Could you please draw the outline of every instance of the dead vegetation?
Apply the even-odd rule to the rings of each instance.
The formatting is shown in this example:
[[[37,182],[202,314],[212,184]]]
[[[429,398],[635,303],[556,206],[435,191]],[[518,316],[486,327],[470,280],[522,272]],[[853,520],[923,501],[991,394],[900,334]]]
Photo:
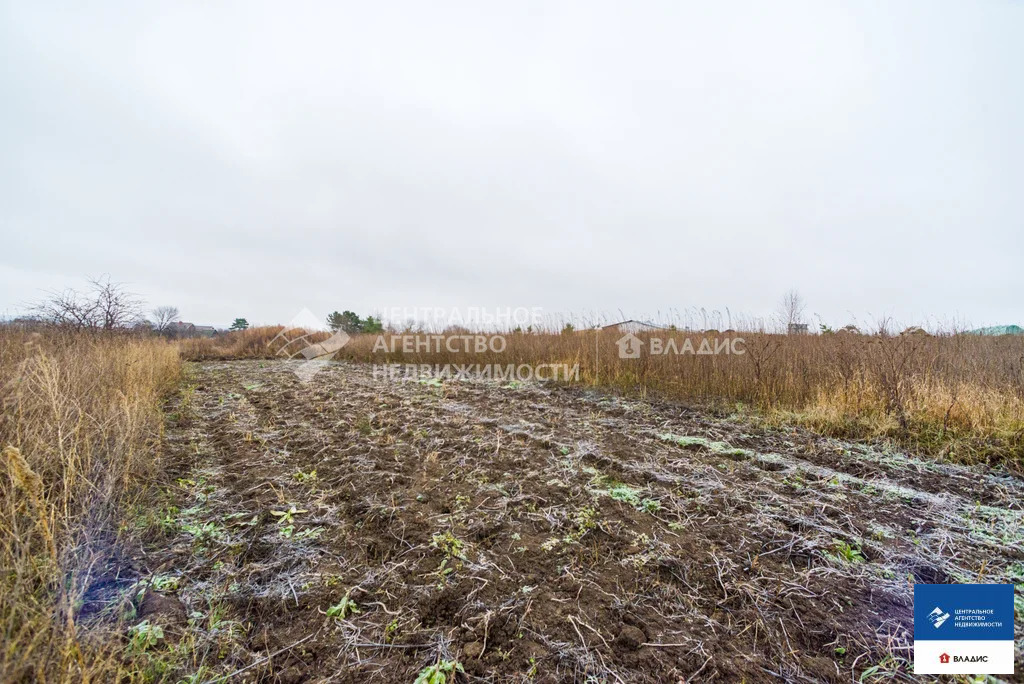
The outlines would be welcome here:
[[[883,337],[837,342],[825,337],[755,337],[756,372],[713,357],[643,358],[634,366],[614,355],[614,336],[583,332],[549,335],[514,333],[498,363],[526,363],[535,358],[581,364],[583,384],[622,387],[619,397],[585,387],[417,378],[395,383],[379,380],[365,364],[329,364],[306,376],[301,361],[270,360],[279,329],[259,329],[217,339],[171,343],[126,334],[1,334],[3,477],[0,482],[0,619],[5,636],[0,668],[3,681],[212,681],[234,677],[272,681],[433,681],[474,678],[507,681],[807,680],[828,681],[909,679],[912,582],[1024,581],[1024,484],[1011,472],[921,457],[889,443],[865,445],[835,439],[857,431],[836,424],[876,413],[912,435],[926,406],[945,405],[941,430],[980,439],[979,425],[1008,425],[1018,418],[1014,386],[1017,340],[915,337],[913,348]],[[751,418],[686,410],[662,397],[697,395],[721,382],[721,396],[740,401],[752,374],[776,397]],[[772,422],[812,381],[827,356],[853,380],[829,386],[843,398],[815,399],[784,421]],[[490,358],[376,357],[372,337],[358,337],[343,352],[354,359],[391,362],[486,363]],[[1013,464],[1019,442],[992,433],[983,437],[995,463]],[[251,356],[251,361],[206,361],[182,385],[177,349],[203,358]],[[791,428],[821,419],[817,434]],[[174,402],[161,413],[161,400],[177,388]]]
[[[2,471],[0,481],[0,625],[4,647],[0,652],[0,680],[54,682],[113,679],[123,669],[118,656],[121,637],[116,631],[123,543],[126,536],[125,520],[130,520],[147,479],[158,472],[161,424],[160,400],[177,387],[180,367],[177,351],[167,343],[109,334],[25,334],[0,331],[0,378]]]
[[[671,330],[638,334],[647,350],[652,338],[672,339],[679,350],[688,342],[697,351],[705,339],[712,350],[724,339],[743,338],[743,355],[668,354],[621,360],[615,342],[622,334],[615,331],[538,332],[517,330],[502,334],[507,343],[500,353],[447,352],[442,342],[440,351],[414,353],[390,352],[390,333],[383,333],[388,351],[378,344],[378,335],[358,335],[335,358],[383,364],[578,364],[582,384],[618,389],[632,396],[659,396],[723,410],[774,425],[801,425],[834,437],[893,440],[907,448],[953,462],[999,464],[1019,472],[1024,462],[1024,338],[1017,336],[989,337],[963,334],[896,334],[884,325],[871,336],[845,330],[818,335],[780,335],[761,332],[687,333]],[[181,343],[184,356],[193,360],[256,358],[277,358],[278,346],[271,342],[282,327],[253,329],[214,340],[191,340]]]
[[[660,403],[616,398],[586,389],[486,382],[381,382],[360,364],[331,364],[304,382],[291,361],[210,362],[199,367],[167,433],[167,450],[183,472],[152,517],[155,537],[138,563],[147,591],[136,605],[145,636],[136,649],[135,665],[162,678],[202,681],[238,673],[261,681],[440,681],[439,677],[492,681],[909,681],[912,582],[1023,581],[1024,482],[986,469],[944,464],[797,431],[770,431]]]
[[[637,334],[647,351],[653,338],[674,341],[676,349],[716,348],[726,339],[742,338],[744,354],[643,354],[639,359],[619,358],[616,342],[623,334],[616,331],[576,331],[566,334],[507,334],[507,348],[501,354],[395,354],[373,351],[376,336],[362,336],[349,343],[339,355],[344,358],[379,363],[452,364],[562,363],[579,366],[583,384],[616,388],[635,396],[655,395],[757,416],[776,424],[802,424],[833,436],[851,438],[892,438],[913,449],[957,461],[1002,463],[1019,469],[1024,461],[1024,337],[984,337],[969,335],[899,335],[883,328],[872,335],[833,333],[818,335],[781,335],[758,332],[719,333],[645,332]]]

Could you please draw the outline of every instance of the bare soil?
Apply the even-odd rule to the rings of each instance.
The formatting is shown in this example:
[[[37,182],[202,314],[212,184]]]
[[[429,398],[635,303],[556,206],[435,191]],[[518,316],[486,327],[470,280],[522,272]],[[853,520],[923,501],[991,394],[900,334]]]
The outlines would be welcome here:
[[[165,449],[181,475],[160,513],[164,532],[135,563],[148,584],[138,617],[165,626],[163,649],[188,655],[169,666],[174,678],[198,672],[197,681],[242,670],[235,681],[412,682],[425,667],[448,659],[464,666],[456,681],[857,681],[910,680],[913,582],[1024,581],[1024,482],[1001,473],[938,463],[868,445],[843,442],[800,431],[769,431],[674,404],[630,400],[582,388],[483,381],[384,381],[358,364],[329,364],[304,383],[294,362],[236,361],[199,364],[167,430]]]

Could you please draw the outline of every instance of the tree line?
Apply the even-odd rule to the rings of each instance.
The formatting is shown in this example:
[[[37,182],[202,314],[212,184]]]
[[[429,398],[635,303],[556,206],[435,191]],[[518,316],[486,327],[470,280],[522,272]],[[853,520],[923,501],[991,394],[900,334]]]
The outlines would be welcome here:
[[[337,332],[342,331],[349,334],[366,333],[378,333],[383,331],[383,324],[381,319],[373,316],[368,316],[364,319],[354,312],[346,310],[342,312],[335,311],[328,315],[326,321],[328,326],[332,332]]]

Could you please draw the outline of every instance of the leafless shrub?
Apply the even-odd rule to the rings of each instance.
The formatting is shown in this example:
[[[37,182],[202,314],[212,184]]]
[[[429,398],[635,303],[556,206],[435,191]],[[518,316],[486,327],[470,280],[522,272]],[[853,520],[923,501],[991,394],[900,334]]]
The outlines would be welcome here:
[[[108,275],[90,279],[88,289],[82,292],[71,289],[51,293],[34,307],[34,313],[41,319],[50,324],[75,330],[110,331],[130,328],[143,319],[141,301],[120,283],[112,282]]]

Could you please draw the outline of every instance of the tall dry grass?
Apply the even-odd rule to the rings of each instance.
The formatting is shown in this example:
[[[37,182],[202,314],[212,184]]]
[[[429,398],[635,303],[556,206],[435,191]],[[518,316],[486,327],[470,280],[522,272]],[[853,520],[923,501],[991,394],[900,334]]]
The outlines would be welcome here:
[[[985,461],[1024,468],[1024,336],[987,337],[967,334],[896,334],[882,326],[872,334],[835,333],[816,335],[781,335],[758,330],[696,333],[669,330],[637,334],[649,351],[651,338],[673,339],[680,350],[688,338],[696,351],[705,338],[714,349],[717,341],[739,337],[744,341],[741,355],[672,354],[628,359],[619,358],[616,341],[624,334],[616,330],[539,331],[507,331],[500,333],[507,344],[501,353],[450,352],[446,350],[408,353],[376,351],[379,335],[356,335],[336,358],[380,364],[461,364],[532,365],[552,363],[580,367],[579,382],[642,395],[650,394],[745,413],[774,424],[803,424],[827,435],[855,438],[892,438],[927,453],[966,462]],[[252,329],[215,338],[182,341],[182,354],[189,359],[275,358],[281,343],[272,341],[283,330],[282,326]],[[474,334],[463,329],[437,333],[409,330],[383,333],[388,348],[392,335],[425,337]]]
[[[279,333],[286,330],[284,326],[264,326],[222,334],[213,338],[188,338],[177,342],[183,358],[190,361],[270,358],[277,358],[277,353],[287,340],[276,339]],[[311,340],[318,341],[327,337],[328,333],[313,333]],[[306,332],[295,330],[292,337],[302,335]]]
[[[984,460],[1024,466],[1024,337],[986,337],[971,335],[892,334],[884,330],[868,335],[842,333],[794,336],[756,332],[698,334],[670,331],[638,333],[648,351],[651,338],[674,339],[681,350],[687,338],[695,351],[706,338],[713,350],[724,338],[743,338],[743,354],[642,355],[640,359],[620,359],[616,342],[623,333],[608,330],[559,333],[505,333],[506,347],[502,353],[401,353],[374,352],[377,336],[358,336],[343,349],[339,357],[385,364],[522,364],[561,363],[580,366],[580,382],[753,413],[765,420],[781,423],[800,423],[830,435],[862,438],[893,437],[924,451],[963,461]]]
[[[111,580],[124,536],[126,511],[145,493],[145,482],[159,469],[160,402],[180,380],[181,367],[176,347],[164,341],[120,336],[59,333],[38,334],[0,330],[0,448],[3,454],[0,469],[0,681],[108,681],[119,678],[118,640],[81,626],[85,616],[104,612],[96,590]]]

